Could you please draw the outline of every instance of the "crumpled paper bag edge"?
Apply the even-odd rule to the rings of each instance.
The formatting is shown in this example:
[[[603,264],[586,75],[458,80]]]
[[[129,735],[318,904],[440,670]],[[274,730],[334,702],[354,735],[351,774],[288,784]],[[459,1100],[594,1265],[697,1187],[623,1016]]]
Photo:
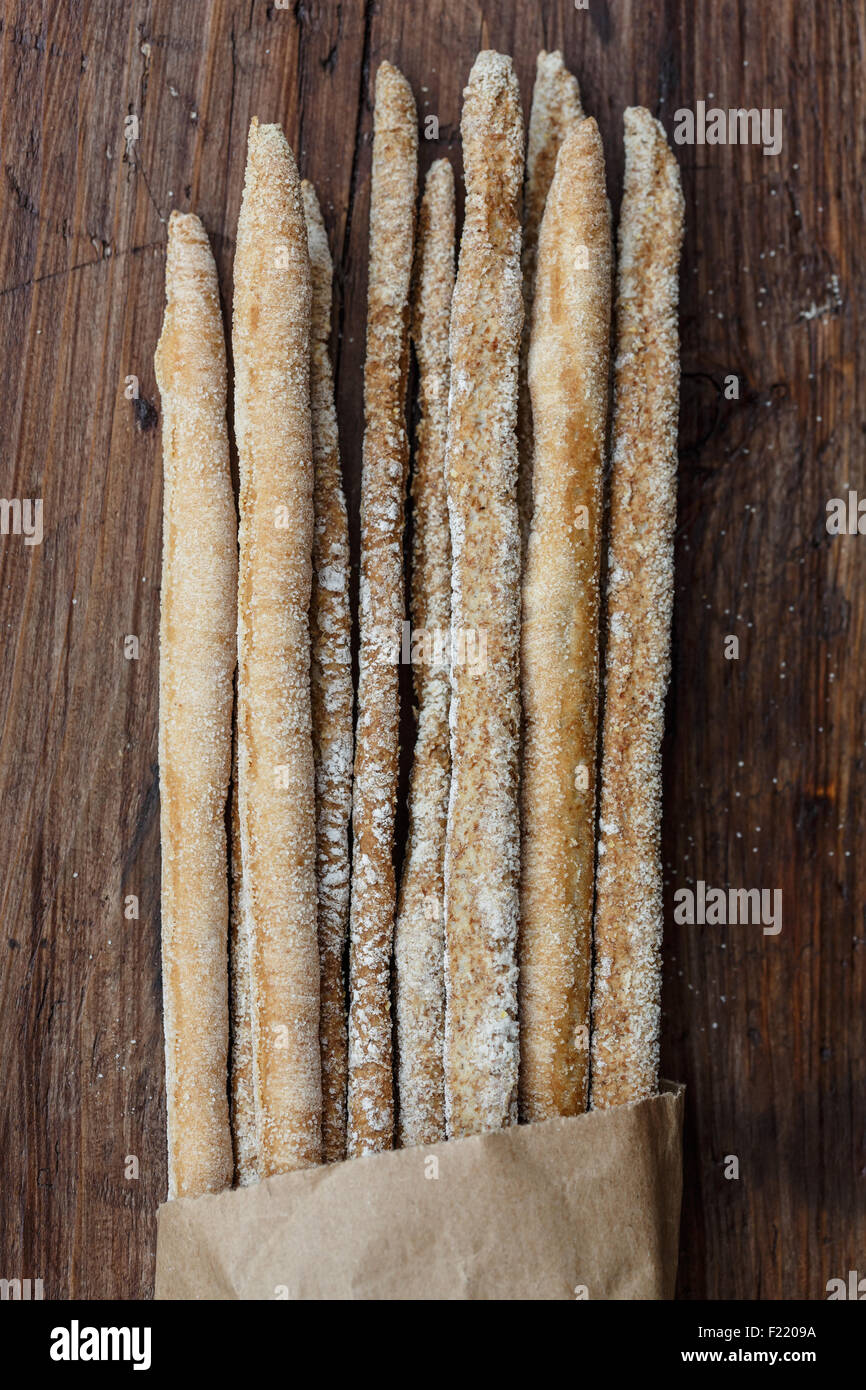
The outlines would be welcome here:
[[[156,1299],[336,1299],[671,1298],[675,1286],[682,1179],[682,1117],[685,1086],[662,1081],[658,1096],[613,1109],[509,1129],[418,1149],[396,1150],[267,1179],[250,1187],[166,1202],[158,1211]],[[611,1184],[620,1188],[611,1201]]]

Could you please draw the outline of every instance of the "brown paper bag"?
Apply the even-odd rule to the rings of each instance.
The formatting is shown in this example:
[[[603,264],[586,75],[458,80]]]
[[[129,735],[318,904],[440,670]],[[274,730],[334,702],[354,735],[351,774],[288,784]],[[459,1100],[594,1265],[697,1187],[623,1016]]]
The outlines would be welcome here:
[[[641,1103],[420,1148],[394,1151],[268,1179],[251,1187],[165,1203],[159,1211],[156,1299],[429,1300],[666,1299],[674,1296],[682,1182],[681,1149],[684,1087],[664,1083],[661,1095]]]

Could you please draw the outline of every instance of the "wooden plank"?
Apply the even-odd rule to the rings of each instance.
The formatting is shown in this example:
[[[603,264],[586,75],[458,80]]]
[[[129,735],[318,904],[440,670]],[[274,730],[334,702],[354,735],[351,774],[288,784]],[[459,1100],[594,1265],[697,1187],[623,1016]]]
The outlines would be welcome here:
[[[784,110],[784,149],[777,159],[752,148],[682,147],[688,223],[682,301],[684,381],[674,660],[666,758],[665,1072],[689,1084],[681,1297],[818,1297],[862,1255],[864,1147],[864,874],[855,837],[864,790],[862,663],[866,569],[861,538],[827,536],[825,502],[866,484],[861,461],[864,275],[858,261],[864,135],[854,116],[865,32],[860,7],[738,4],[543,4],[308,0],[284,10],[262,0],[57,6],[10,0],[3,4],[0,217],[0,493],[44,499],[44,543],[0,538],[0,949],[0,1047],[6,1082],[0,1104],[0,1275],[43,1278],[49,1297],[146,1297],[152,1289],[155,1207],[165,1194],[156,751],[157,639],[161,488],[158,413],[152,358],[162,314],[165,220],[172,207],[199,211],[213,237],[227,314],[248,119],[281,120],[321,198],[337,264],[335,358],[344,465],[357,559],[372,78],[382,57],[398,63],[413,83],[421,119],[421,171],[445,152],[459,168],[461,90],[480,46],[513,52],[527,109],[537,49],[562,47],[606,140],[613,207],[620,201],[622,108],[643,101],[672,127],[674,110],[700,99]],[[714,886],[782,889],[783,928],[676,926],[672,893],[698,878]],[[731,372],[741,379],[740,400],[725,401],[721,387]],[[739,661],[725,660],[725,636],[740,637]],[[124,659],[126,635],[140,638],[139,660]],[[139,920],[123,918],[127,896],[138,896]],[[726,1154],[739,1158],[739,1179],[724,1177]],[[139,118],[138,140],[123,138],[128,115]],[[129,376],[139,379],[138,402],[123,395]]]

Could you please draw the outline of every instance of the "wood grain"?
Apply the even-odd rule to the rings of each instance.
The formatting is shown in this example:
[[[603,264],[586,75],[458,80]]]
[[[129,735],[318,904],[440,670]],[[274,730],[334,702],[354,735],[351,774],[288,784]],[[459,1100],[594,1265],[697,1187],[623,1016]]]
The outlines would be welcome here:
[[[460,93],[479,47],[512,53],[527,109],[537,50],[561,47],[604,138],[614,210],[622,187],[622,108],[643,102],[672,129],[674,111],[699,99],[784,109],[784,149],[777,159],[752,148],[680,148],[688,212],[681,313],[684,373],[673,673],[668,715],[664,857],[667,868],[663,1071],[689,1085],[680,1296],[823,1298],[827,1280],[863,1263],[866,1169],[862,1101],[866,1079],[866,869],[856,837],[866,788],[862,671],[866,645],[866,539],[826,534],[825,502],[866,484],[862,444],[866,277],[857,257],[864,211],[864,135],[856,95],[866,35],[863,7],[725,0],[695,8],[688,0],[506,3],[303,0],[284,10],[260,0],[53,5],[10,0],[2,7],[0,138],[0,495],[44,498],[44,543],[0,536],[0,1058],[0,1277],[43,1277],[47,1297],[147,1297],[152,1290],[156,1206],[165,1194],[164,1094],[159,968],[159,866],[156,731],[161,484],[157,398],[151,363],[162,311],[166,219],[173,206],[200,214],[213,240],[227,312],[248,118],[283,121],[303,174],[316,182],[335,254],[335,365],[346,487],[357,559],[372,73],[381,57],[396,63],[412,82],[422,123],[420,173],[445,153],[459,172]],[[778,938],[751,927],[676,927],[672,892],[698,878],[716,886],[781,888],[785,915]],[[141,138],[126,150],[124,119],[137,114]],[[727,374],[740,376],[740,400],[723,399]],[[725,635],[740,637],[739,661],[724,659]],[[125,635],[139,636],[139,660],[124,659]],[[426,115],[439,117],[439,140],[423,138]],[[739,1180],[725,1179],[725,1155],[739,1156]],[[139,897],[139,920],[123,918],[128,895]],[[140,380],[139,400],[124,397],[128,375]],[[124,1177],[128,1154],[139,1158],[139,1178]]]

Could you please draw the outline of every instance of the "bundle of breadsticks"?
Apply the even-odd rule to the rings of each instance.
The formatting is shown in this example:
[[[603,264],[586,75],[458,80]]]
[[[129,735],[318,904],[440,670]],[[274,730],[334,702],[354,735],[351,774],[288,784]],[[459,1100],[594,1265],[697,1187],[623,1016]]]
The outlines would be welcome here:
[[[679,368],[676,285],[684,219],[679,174],[661,125],[642,107],[625,111],[625,180],[615,252],[601,138],[559,53],[539,54],[526,146],[518,85],[508,56],[482,51],[469,74],[461,120],[466,209],[456,254],[454,172],[446,159],[430,166],[418,206],[418,120],[410,83],[387,61],[376,72],[371,184],[356,691],[352,682],[348,529],[329,350],[332,266],[323,216],[279,126],[252,123],[235,255],[232,342],[239,506],[230,479],[225,345],[215,264],[199,219],[173,213],[169,227],[165,319],[155,361],[163,406],[164,516],[160,689],[163,957],[170,1196],[194,1195],[304,1167],[642,1100],[659,1087],[661,754],[672,604]],[[400,662],[411,661],[416,720],[405,851],[394,845],[399,782]],[[410,442],[408,388],[417,381],[418,427]]]

